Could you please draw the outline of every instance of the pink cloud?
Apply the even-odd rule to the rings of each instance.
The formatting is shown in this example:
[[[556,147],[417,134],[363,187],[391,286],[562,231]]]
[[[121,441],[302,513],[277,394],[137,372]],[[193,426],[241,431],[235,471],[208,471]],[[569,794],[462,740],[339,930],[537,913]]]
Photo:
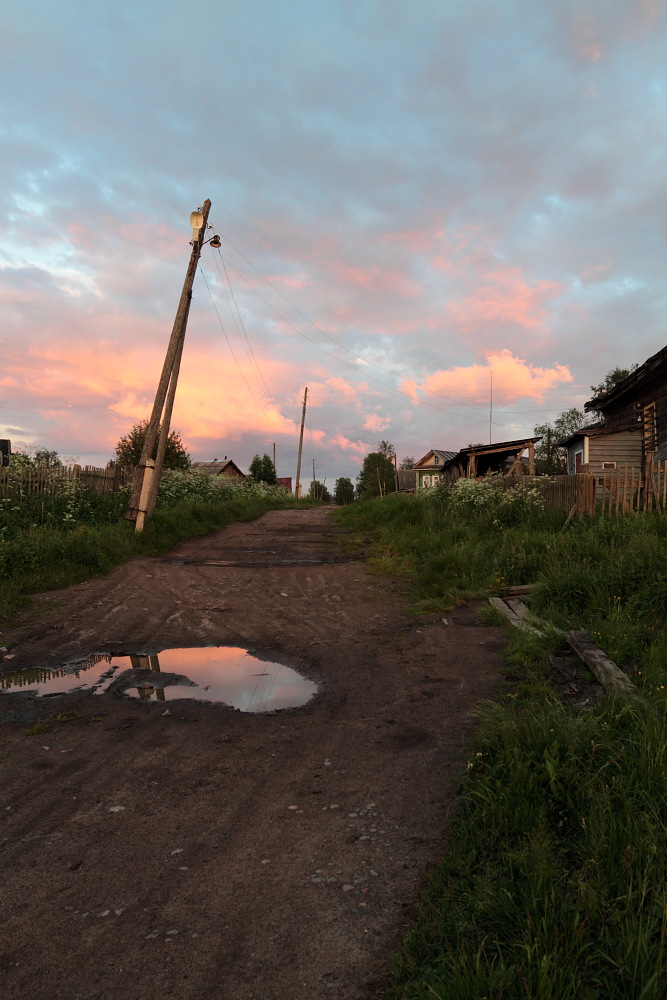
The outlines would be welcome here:
[[[364,419],[364,423],[363,425],[365,429],[380,433],[386,430],[391,425],[391,418],[386,417],[382,417],[378,414],[367,414]]]
[[[448,304],[449,319],[463,332],[487,328],[495,334],[498,325],[517,326],[531,331],[545,326],[549,302],[563,294],[564,286],[559,282],[543,280],[530,283],[519,266],[501,269],[488,270],[481,275],[476,287],[472,293]]]
[[[467,367],[459,366],[446,370],[436,372],[424,380],[423,387],[432,392],[454,397],[461,396],[470,401],[476,397],[479,401],[488,401],[492,371],[494,397],[499,405],[506,405],[519,399],[530,399],[543,402],[545,392],[554,386],[574,381],[568,366],[557,364],[550,368],[538,367],[504,349],[488,355],[485,364],[477,363]],[[409,393],[409,383],[400,387]]]
[[[361,441],[353,442],[341,433],[338,434],[328,440],[332,445],[336,446],[345,451],[351,451],[364,456],[371,450],[369,445]]]

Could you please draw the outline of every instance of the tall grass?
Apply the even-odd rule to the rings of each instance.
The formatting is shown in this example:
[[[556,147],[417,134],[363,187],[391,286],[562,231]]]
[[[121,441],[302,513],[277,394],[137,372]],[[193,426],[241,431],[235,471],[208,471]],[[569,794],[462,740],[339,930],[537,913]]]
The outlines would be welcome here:
[[[580,715],[562,704],[547,682],[546,655],[553,642],[513,630],[506,656],[522,672],[520,686],[480,710],[477,743],[471,751],[444,859],[430,878],[417,919],[396,956],[391,996],[397,1000],[657,1000],[667,995],[664,955],[667,912],[667,729],[645,710],[610,701]],[[664,712],[667,708],[667,518],[658,514],[576,520],[561,532],[565,516],[516,497],[500,506],[490,493],[476,496],[474,485],[467,496],[439,490],[426,498],[395,496],[356,504],[338,513],[346,527],[372,535],[375,566],[410,579],[417,608],[439,608],[466,598],[502,593],[512,584],[536,583],[532,607],[542,618],[562,628],[587,628],[609,655],[631,671],[633,678]]]

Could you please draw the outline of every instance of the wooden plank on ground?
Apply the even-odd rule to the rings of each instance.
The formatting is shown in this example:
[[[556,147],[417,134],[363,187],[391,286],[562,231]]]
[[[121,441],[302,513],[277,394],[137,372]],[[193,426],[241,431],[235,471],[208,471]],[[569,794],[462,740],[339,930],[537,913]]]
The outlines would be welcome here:
[[[519,624],[519,619],[515,612],[501,599],[496,597],[489,597],[489,603],[504,615],[508,619],[510,623],[516,626]]]
[[[526,595],[531,593],[535,586],[535,584],[528,584],[524,585],[519,585],[508,588],[508,592],[511,596],[516,597]]]
[[[648,707],[653,714],[659,717],[659,713],[646,699],[639,690],[611,659],[593,642],[585,631],[570,631],[565,634],[565,639],[577,655],[581,658],[608,693],[616,694],[629,700],[637,701]]]
[[[520,597],[509,597],[505,598],[505,602],[509,607],[517,616],[521,620],[525,618],[528,613],[528,608],[521,599]]]

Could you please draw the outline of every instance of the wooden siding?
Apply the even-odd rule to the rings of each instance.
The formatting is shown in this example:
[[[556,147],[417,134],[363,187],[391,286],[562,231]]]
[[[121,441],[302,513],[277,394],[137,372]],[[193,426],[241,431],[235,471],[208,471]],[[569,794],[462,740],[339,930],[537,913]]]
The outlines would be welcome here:
[[[595,474],[603,471],[603,463],[615,462],[617,468],[627,463],[628,466],[640,466],[642,457],[642,437],[638,427],[637,431],[625,431],[615,434],[591,436],[588,439],[588,464],[590,472]]]

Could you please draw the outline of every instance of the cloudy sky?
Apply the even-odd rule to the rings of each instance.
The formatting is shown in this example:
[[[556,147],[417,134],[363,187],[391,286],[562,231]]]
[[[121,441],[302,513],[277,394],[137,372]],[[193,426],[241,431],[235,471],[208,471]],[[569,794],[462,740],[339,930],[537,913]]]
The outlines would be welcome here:
[[[149,412],[190,252],[189,212],[209,197],[221,251],[206,247],[197,277],[173,421],[195,459],[232,457],[241,467],[276,443],[278,475],[294,475],[302,390],[310,389],[303,465],[308,479],[314,457],[318,478],[355,477],[365,453],[387,438],[402,457],[489,440],[489,404],[493,380],[493,440],[513,439],[591,397],[590,387],[614,367],[640,363],[666,344],[667,198],[667,16],[661,0],[135,0],[5,0],[0,13],[0,301],[0,436],[98,464],[108,461],[118,437]]]

